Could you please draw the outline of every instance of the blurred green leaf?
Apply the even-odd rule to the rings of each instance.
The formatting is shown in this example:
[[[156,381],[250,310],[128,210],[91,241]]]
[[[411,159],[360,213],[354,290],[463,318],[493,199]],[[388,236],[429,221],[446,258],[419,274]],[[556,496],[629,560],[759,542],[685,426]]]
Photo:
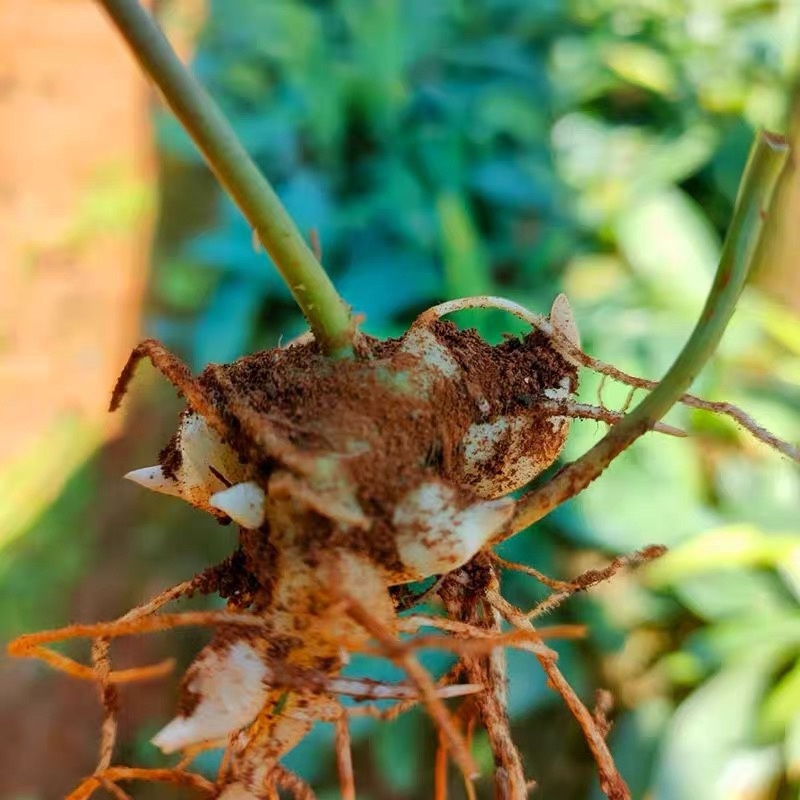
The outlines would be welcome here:
[[[800,782],[800,714],[796,714],[789,722],[785,743],[785,756],[787,775],[793,783]]]
[[[748,744],[759,699],[767,680],[763,664],[751,663],[722,671],[706,682],[679,706],[669,725],[661,748],[655,773],[654,792],[658,800],[686,800],[691,797],[706,800],[732,800],[731,787],[725,785],[723,778],[726,768],[739,750]]]
[[[698,666],[710,671],[727,663],[756,661],[770,664],[774,670],[800,648],[800,612],[790,613],[773,611],[768,613],[739,617],[699,629],[687,637],[685,650],[698,659]]]
[[[677,79],[673,65],[667,57],[653,48],[636,42],[620,41],[606,46],[604,54],[605,61],[610,68],[631,83],[654,92],[667,95],[674,93],[677,88]]]
[[[770,690],[766,696],[762,705],[759,728],[766,737],[773,738],[784,734],[795,717],[800,717],[800,661],[791,666],[789,670],[784,674]]]
[[[706,532],[672,549],[665,556],[649,565],[645,571],[648,583],[653,586],[664,586],[675,583],[685,577],[729,567],[752,566],[774,567],[787,560],[797,559],[800,548],[800,534],[769,534],[752,527],[740,525],[720,528]]]
[[[569,531],[577,540],[612,549],[618,552],[628,552],[653,543],[661,543],[672,547],[716,521],[713,512],[697,500],[701,478],[696,460],[684,442],[651,435],[642,439],[631,449],[621,454],[605,472],[602,483],[593,484],[573,501],[583,519],[583,526]],[[600,436],[600,426],[593,422],[575,423],[565,452],[570,459],[585,450]],[[609,514],[609,497],[619,498]],[[681,508],[680,517],[674,514],[674,508]],[[589,396],[587,402],[596,402],[596,396]],[[654,486],[660,487],[658,492],[653,491]]]
[[[408,746],[413,742],[419,742],[427,725],[424,716],[416,711],[404,715],[388,723],[379,726],[369,741],[369,746],[381,775],[394,791],[409,791],[419,785],[419,772],[421,752],[419,747]],[[398,746],[402,741],[406,746]]]
[[[211,362],[226,363],[246,354],[248,341],[247,332],[258,312],[261,305],[261,296],[248,282],[241,280],[232,280],[225,283],[214,296],[212,301],[194,327],[194,346],[195,362],[198,367]],[[236,324],[231,324],[230,319],[236,320]]]
[[[366,314],[366,328],[372,331],[403,312],[423,306],[429,297],[443,295],[442,281],[433,265],[409,253],[387,251],[383,253],[376,252],[370,257],[350,264],[338,287],[343,296],[356,312]],[[394,290],[387,293],[386,286],[391,286]]]
[[[441,195],[437,200],[437,209],[439,218],[442,254],[445,276],[445,290],[448,297],[462,297],[487,294],[491,291],[491,278],[486,260],[473,219],[463,197],[450,193]],[[476,327],[480,330],[484,327],[485,319],[478,311],[464,312],[461,316],[467,326]]]
[[[497,159],[482,163],[473,169],[470,181],[471,188],[483,199],[499,206],[519,211],[530,210],[547,207],[551,194],[546,182],[551,176],[537,176],[531,167],[505,159]],[[440,213],[446,222],[450,222],[454,212],[444,212],[440,205]]]
[[[719,240],[702,214],[701,209],[682,192],[673,189],[640,200],[634,207],[626,210],[617,222],[616,229],[622,251],[637,274],[645,281],[660,300],[680,311],[688,310],[690,316],[696,316],[696,312],[707,293],[719,253]]]
[[[739,617],[744,618],[749,614],[758,615],[790,610],[795,604],[775,573],[723,567],[696,574],[692,573],[675,581],[671,588],[682,604],[695,615],[708,621]]]
[[[197,310],[213,289],[215,282],[213,275],[198,270],[195,264],[185,261],[176,260],[162,262],[160,270],[156,273],[154,290],[161,301],[167,304],[175,312],[189,312]]]
[[[760,316],[761,321],[768,334],[788,350],[800,357],[800,316],[777,303],[771,301],[767,298],[759,298],[762,312]]]

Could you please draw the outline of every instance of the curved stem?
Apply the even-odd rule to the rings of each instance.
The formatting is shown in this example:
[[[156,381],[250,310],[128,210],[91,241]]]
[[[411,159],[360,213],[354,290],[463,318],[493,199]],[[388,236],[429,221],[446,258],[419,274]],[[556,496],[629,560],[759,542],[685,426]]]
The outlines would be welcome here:
[[[657,422],[685,392],[716,348],[729,321],[755,261],[773,192],[788,156],[788,146],[783,138],[762,131],[755,140],[742,181],[733,219],[725,241],[714,282],[702,313],[689,340],[661,382],[637,407],[612,428],[605,437],[579,459],[565,467],[548,483],[526,494],[519,501],[509,531],[516,532],[539,520],[563,502],[582,490],[601,474],[611,461],[637,438],[653,428]]]
[[[322,349],[329,354],[341,354],[351,351],[356,331],[350,311],[284,208],[275,192],[243,147],[229,123],[215,103],[182,63],[152,18],[139,4],[138,0],[98,0],[130,47],[136,59],[159,89],[176,116],[203,154],[213,171],[247,218],[292,292]]]

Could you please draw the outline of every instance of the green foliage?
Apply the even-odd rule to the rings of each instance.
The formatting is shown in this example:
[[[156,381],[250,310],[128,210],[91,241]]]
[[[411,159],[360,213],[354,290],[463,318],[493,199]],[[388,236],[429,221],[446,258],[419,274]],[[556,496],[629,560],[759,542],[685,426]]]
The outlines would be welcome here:
[[[657,589],[670,589],[685,607],[704,624],[687,637],[679,649],[663,656],[662,669],[677,684],[698,685],[672,721],[665,743],[662,770],[656,781],[665,797],[686,797],[684,784],[710,798],[728,797],[724,774],[745,780],[755,797],[768,797],[783,773],[793,772],[788,739],[800,713],[800,690],[797,667],[800,656],[800,611],[796,565],[800,551],[800,533],[767,532],[748,525],[715,529],[685,542],[647,570],[647,584]],[[707,742],[709,721],[724,735]],[[686,762],[682,770],[675,772],[674,763]],[[685,749],[695,752],[687,761]]]
[[[64,623],[62,600],[78,584],[91,563],[91,553],[97,537],[96,528],[88,528],[80,524],[89,516],[86,512],[96,488],[96,474],[92,466],[84,466],[73,474],[64,492],[37,520],[36,538],[23,537],[3,543],[3,560],[0,570],[0,636],[10,639],[23,633],[44,627],[56,620]],[[73,532],[72,541],[64,542],[65,529]],[[41,584],[43,591],[35,591]]]

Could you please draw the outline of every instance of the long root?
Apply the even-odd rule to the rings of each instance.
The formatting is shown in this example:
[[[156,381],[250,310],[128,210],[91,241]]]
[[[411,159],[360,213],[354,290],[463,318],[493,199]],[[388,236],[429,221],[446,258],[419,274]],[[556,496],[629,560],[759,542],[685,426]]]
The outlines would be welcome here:
[[[356,794],[349,726],[346,714],[341,714],[335,723],[336,760],[342,800],[356,800]]]
[[[346,597],[348,614],[374,637],[384,649],[386,654],[405,671],[412,683],[417,687],[426,709],[436,724],[446,742],[451,754],[467,780],[471,780],[478,775],[478,770],[470,753],[450,714],[438,695],[435,683],[429,674],[406,647],[354,598]]]
[[[666,548],[660,545],[651,545],[633,553],[616,557],[605,567],[599,570],[588,570],[571,581],[553,580],[534,568],[527,565],[510,562],[493,553],[489,556],[496,564],[504,569],[522,572],[534,578],[551,589],[553,593],[524,615],[530,620],[553,611],[572,595],[591,588],[614,577],[620,570],[630,567],[637,567],[649,561],[655,560],[665,554]],[[548,629],[538,629],[539,636],[544,635]]]
[[[413,614],[397,620],[397,630],[414,636],[402,641],[353,597],[341,592],[343,611],[367,631],[378,647],[354,646],[354,651],[380,653],[403,668],[411,682],[391,685],[367,679],[341,677],[280,662],[271,663],[268,674],[270,685],[302,692],[354,696],[362,700],[400,700],[388,710],[367,705],[338,710],[332,719],[336,727],[336,751],[343,799],[353,800],[355,793],[347,716],[366,715],[392,719],[422,703],[438,727],[441,745],[437,760],[435,793],[445,792],[448,753],[462,770],[469,797],[476,770],[462,727],[471,731],[477,721],[486,728],[494,756],[496,795],[515,800],[527,798],[531,783],[524,776],[522,761],[511,737],[508,716],[504,649],[511,646],[533,653],[581,727],[597,763],[603,789],[611,800],[624,800],[630,796],[605,744],[608,703],[599,704],[594,715],[585,707],[556,666],[557,654],[545,644],[545,638],[573,638],[584,634],[583,626],[559,625],[536,630],[530,620],[554,608],[570,596],[610,579],[622,569],[657,558],[665,549],[656,546],[613,559],[604,569],[588,571],[570,581],[555,580],[526,565],[513,563],[487,552],[475,559],[486,575],[476,593],[465,576],[436,582],[448,613],[447,617]],[[196,748],[173,770],[148,770],[110,766],[116,737],[116,685],[160,677],[171,663],[113,671],[108,649],[111,638],[168,630],[186,625],[223,626],[266,636],[271,628],[263,617],[240,611],[208,611],[156,614],[166,603],[202,588],[203,575],[167,590],[115,621],[62,628],[23,636],[8,645],[11,655],[39,658],[74,677],[96,682],[105,708],[97,771],[70,795],[71,800],[82,800],[102,786],[119,798],[126,796],[117,781],[150,780],[189,786],[210,794],[213,784],[186,771]],[[529,575],[552,589],[549,598],[527,614],[513,607],[501,597],[495,569],[515,570]],[[426,648],[446,649],[460,656],[456,666],[436,682],[414,657],[414,651]],[[83,665],[45,646],[73,638],[92,638],[92,666]],[[277,767],[269,772],[274,792],[280,787],[300,798],[312,798],[314,793],[296,776]],[[441,702],[447,697],[464,698],[461,712],[454,717]],[[225,785],[227,766],[221,766],[217,787]],[[424,628],[436,628],[436,635],[419,633]],[[513,627],[509,632],[502,629],[503,619]]]
[[[215,788],[213,783],[200,775],[176,769],[148,769],[119,766],[115,766],[104,770],[87,778],[72,792],[67,796],[66,800],[87,800],[99,789],[125,781],[137,781],[163,783],[194,789],[208,797],[214,796]]]
[[[574,690],[558,668],[555,657],[546,654],[534,653],[547,676],[550,686],[558,692],[581,728],[589,748],[596,762],[601,789],[610,800],[630,800],[631,796],[628,787],[617,769],[605,739],[605,732],[600,729],[595,718],[578,697]],[[535,631],[534,627],[528,618],[509,603],[494,590],[487,592],[486,600],[510,623],[521,630]]]
[[[349,694],[363,700],[400,700],[388,710],[366,705],[340,709],[331,718],[336,727],[336,753],[343,799],[355,800],[355,789],[347,717],[362,715],[391,719],[422,703],[439,729],[440,748],[436,761],[435,795],[445,797],[448,754],[459,766],[471,797],[476,769],[470,751],[471,732],[477,722],[486,728],[495,763],[495,796],[525,800],[533,784],[524,775],[521,759],[511,737],[507,707],[505,648],[513,647],[532,652],[579,724],[597,764],[602,789],[611,800],[627,800],[630,796],[605,743],[610,705],[604,696],[593,713],[581,702],[556,665],[557,654],[545,644],[545,638],[573,638],[584,634],[583,626],[559,625],[537,630],[530,621],[567,598],[613,577],[621,569],[643,563],[661,555],[665,549],[656,546],[612,560],[604,569],[591,570],[570,581],[555,580],[526,565],[513,563],[487,552],[476,558],[477,567],[489,576],[475,593],[464,575],[438,582],[438,592],[445,602],[448,617],[414,614],[398,619],[397,630],[414,636],[402,641],[354,598],[342,592],[343,611],[371,635],[378,646],[356,646],[352,649],[382,654],[404,669],[410,682],[395,684],[332,675],[279,662],[270,663],[268,678],[271,686],[332,696]],[[98,767],[70,796],[70,800],[85,800],[101,787],[119,798],[128,797],[117,783],[132,780],[156,781],[191,787],[208,795],[226,785],[233,738],[228,741],[227,756],[215,784],[185,770],[198,749],[191,749],[176,768],[157,771],[110,765],[116,737],[116,685],[158,677],[166,671],[168,663],[115,671],[111,666],[108,648],[111,638],[167,630],[188,625],[218,626],[262,636],[269,634],[269,623],[262,617],[239,611],[208,611],[156,614],[166,603],[199,589],[202,576],[170,589],[113,622],[79,625],[22,636],[9,645],[11,655],[40,658],[74,677],[96,682],[105,708]],[[550,597],[528,614],[510,605],[500,594],[496,569],[516,570],[530,575],[552,589]],[[446,649],[457,654],[460,661],[442,678],[436,682],[418,662],[413,653],[424,648]],[[265,798],[282,789],[306,800],[314,796],[310,788],[293,774],[278,766],[270,770]],[[45,646],[73,638],[93,639],[92,666],[82,665]],[[460,711],[454,716],[442,703],[446,697],[465,698]],[[419,633],[424,628],[436,628],[437,634]],[[512,630],[503,630],[502,622],[510,623]]]

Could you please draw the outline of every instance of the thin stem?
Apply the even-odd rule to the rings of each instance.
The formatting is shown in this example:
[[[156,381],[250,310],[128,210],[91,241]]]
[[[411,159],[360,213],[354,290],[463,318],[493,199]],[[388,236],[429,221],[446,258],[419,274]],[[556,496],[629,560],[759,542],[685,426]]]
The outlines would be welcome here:
[[[339,355],[351,352],[356,331],[350,311],[284,208],[275,192],[243,147],[229,123],[215,103],[180,60],[152,18],[139,4],[138,0],[99,0],[130,47],[136,59],[159,89],[178,119],[202,152],[211,168],[247,218],[286,282],[324,352]]]
[[[600,475],[612,460],[636,439],[652,428],[689,387],[706,362],[716,349],[746,283],[759,248],[762,233],[773,193],[788,156],[788,147],[781,137],[761,132],[756,139],[742,181],[733,219],[725,241],[715,279],[701,316],[687,343],[661,382],[640,404],[609,431],[604,438],[579,459],[568,465],[554,478],[543,486],[528,493],[520,499],[510,530],[519,531],[539,520],[563,502],[579,492]]]

